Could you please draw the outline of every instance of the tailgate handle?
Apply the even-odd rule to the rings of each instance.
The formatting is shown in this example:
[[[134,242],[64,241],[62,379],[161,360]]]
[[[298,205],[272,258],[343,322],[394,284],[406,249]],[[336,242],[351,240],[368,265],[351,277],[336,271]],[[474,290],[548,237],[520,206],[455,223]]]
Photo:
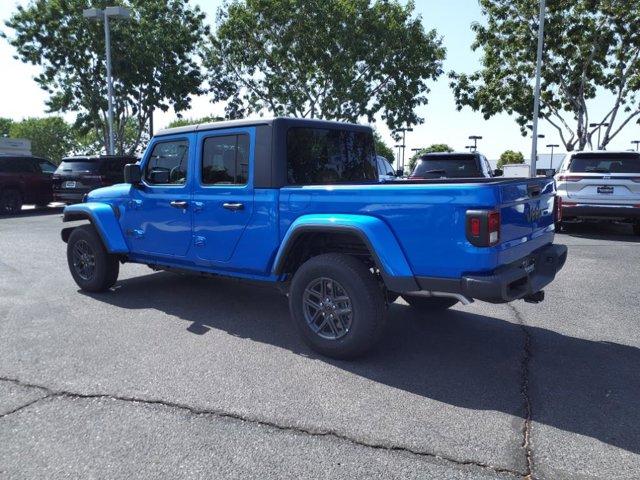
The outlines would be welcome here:
[[[541,189],[539,185],[528,185],[527,188],[528,193],[530,197],[536,197],[540,196],[541,192]]]

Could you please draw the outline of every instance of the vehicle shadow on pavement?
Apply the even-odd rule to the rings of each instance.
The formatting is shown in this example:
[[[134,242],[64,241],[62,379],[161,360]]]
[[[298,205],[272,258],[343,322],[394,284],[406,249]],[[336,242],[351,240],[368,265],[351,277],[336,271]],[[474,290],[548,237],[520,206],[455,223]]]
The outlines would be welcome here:
[[[419,313],[405,305],[395,304],[390,307],[389,322],[379,346],[365,358],[349,362],[328,359],[315,354],[302,343],[289,318],[287,299],[271,287],[257,287],[232,281],[160,273],[120,281],[115,291],[90,297],[126,309],[154,309],[188,322],[186,329],[205,338],[209,329],[219,329],[233,335],[287,349],[297,354],[319,359],[344,370],[382,384],[441,402],[468,409],[497,411],[523,418],[524,402],[520,389],[523,380],[524,330],[517,323],[454,309],[433,315]],[[640,453],[640,349],[615,343],[588,340],[564,335],[548,329],[527,326],[531,341],[531,356],[528,361],[529,396],[533,399],[533,420],[565,431],[578,433],[635,453]]]
[[[571,237],[596,240],[602,240],[623,242],[636,243],[640,243],[640,236],[634,235],[631,224],[601,222],[603,223],[582,223],[568,224],[564,226],[563,231],[557,238],[561,244],[562,235],[565,234]]]

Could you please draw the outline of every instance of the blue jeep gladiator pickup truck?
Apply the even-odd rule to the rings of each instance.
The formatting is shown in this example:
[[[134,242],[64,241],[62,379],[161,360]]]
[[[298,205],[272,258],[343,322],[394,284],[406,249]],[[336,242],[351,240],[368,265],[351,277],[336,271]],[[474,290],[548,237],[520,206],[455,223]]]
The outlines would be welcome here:
[[[554,179],[441,179],[418,182],[378,182],[372,129],[359,125],[313,120],[279,118],[270,120],[232,121],[163,130],[153,137],[140,163],[125,166],[126,183],[94,190],[79,204],[66,207],[63,221],[88,220],[87,224],[62,229],[71,274],[81,289],[92,292],[108,290],[117,280],[120,262],[143,263],[156,270],[187,271],[274,283],[288,295],[292,319],[306,342],[319,353],[336,358],[357,357],[372,347],[382,333],[388,305],[401,295],[414,308],[435,310],[479,300],[498,303],[516,300],[542,301],[544,288],[564,265],[568,249],[554,243]]]

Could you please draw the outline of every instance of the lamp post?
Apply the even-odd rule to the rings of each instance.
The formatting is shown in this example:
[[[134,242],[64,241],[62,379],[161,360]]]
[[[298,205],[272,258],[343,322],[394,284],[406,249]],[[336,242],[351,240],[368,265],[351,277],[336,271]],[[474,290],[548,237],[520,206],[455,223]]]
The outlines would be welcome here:
[[[539,5],[539,19],[538,34],[537,53],[534,97],[533,120],[533,134],[531,160],[530,171],[530,177],[536,177],[537,149],[537,136],[540,101],[540,90],[541,76],[542,60],[544,41],[544,29],[546,8],[546,4],[545,0],[540,0]]]
[[[604,127],[609,127],[610,124],[606,122],[601,122],[603,123],[590,123],[588,127],[593,128],[597,127],[598,135],[598,139],[597,150],[600,150],[601,140],[601,128]]]
[[[630,142],[633,144],[635,144],[636,148],[636,151],[639,151],[640,140],[635,140]]]
[[[550,144],[546,145],[547,148],[551,148],[551,156],[549,168],[552,169],[553,169],[553,164],[554,148],[558,148],[560,146],[557,144]]]
[[[482,139],[484,137],[476,135],[472,135],[468,137],[469,139],[474,141],[473,150],[474,152],[477,151],[477,141]]]
[[[468,145],[463,148],[468,149],[469,149],[470,152],[472,152],[474,148],[474,145]]]
[[[104,22],[106,57],[107,80],[108,94],[108,128],[109,132],[108,151],[108,155],[114,155],[113,116],[113,91],[112,70],[111,57],[110,18],[119,19],[130,19],[131,13],[128,8],[119,6],[106,7],[104,10],[96,8],[91,8],[83,10],[83,17],[90,20]]]
[[[406,127],[402,127],[404,128],[400,128],[395,131],[397,133],[402,133],[402,146],[401,144],[402,152],[402,164],[401,168],[404,169],[405,164],[405,160],[406,138],[406,132],[412,132],[414,128]]]
[[[402,144],[398,144],[393,147],[398,149],[397,160],[397,161],[396,165],[398,166],[398,170],[400,170],[404,171],[404,165],[400,165],[401,154],[401,150],[403,146]]]

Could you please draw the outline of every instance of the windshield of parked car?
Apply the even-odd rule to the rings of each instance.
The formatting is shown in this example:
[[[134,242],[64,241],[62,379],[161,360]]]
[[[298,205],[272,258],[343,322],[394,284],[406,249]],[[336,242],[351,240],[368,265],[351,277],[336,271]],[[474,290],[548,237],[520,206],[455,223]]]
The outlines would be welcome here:
[[[63,160],[56,171],[57,174],[66,173],[96,173],[99,171],[100,163],[96,161],[78,160],[79,161],[71,160]]]
[[[640,173],[640,155],[632,152],[627,153],[579,154],[572,157],[569,166],[569,172],[584,173]]]
[[[329,184],[364,181],[378,181],[378,176],[373,138],[370,132],[341,129],[311,128],[290,128],[287,137],[287,166],[288,184],[295,185]]]
[[[420,159],[410,177],[413,178],[459,178],[482,177],[482,174],[478,166],[477,158],[472,155],[427,155]]]

